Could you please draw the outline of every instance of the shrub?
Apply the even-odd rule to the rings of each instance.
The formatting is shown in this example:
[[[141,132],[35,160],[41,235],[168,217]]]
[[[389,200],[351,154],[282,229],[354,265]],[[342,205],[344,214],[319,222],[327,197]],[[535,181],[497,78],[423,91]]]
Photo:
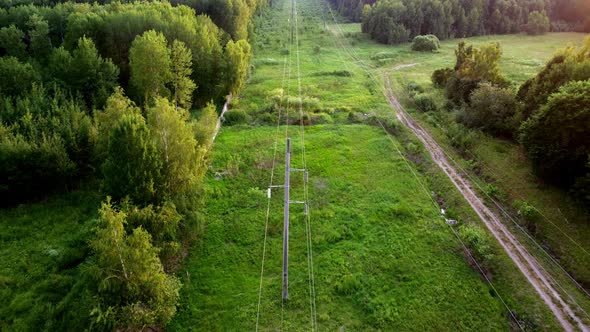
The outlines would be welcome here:
[[[336,70],[334,71],[325,71],[314,73],[314,76],[328,76],[347,77],[351,77],[353,73],[347,70]]]
[[[457,148],[460,152],[464,152],[472,147],[475,139],[475,133],[467,128],[465,128],[462,124],[452,121],[448,123],[447,130],[445,133],[450,140],[453,147]]]
[[[430,34],[431,35],[419,35],[414,38],[412,44],[411,48],[413,51],[428,52],[437,51],[440,47],[440,42],[438,38],[434,35]]]
[[[439,69],[434,71],[431,77],[432,82],[434,86],[438,88],[442,88],[446,86],[448,81],[453,74],[454,74],[454,70],[451,68],[442,68],[444,69]]]
[[[272,66],[279,65],[280,63],[280,61],[272,58],[262,58],[260,59],[255,59],[253,62],[254,65],[258,66],[267,65]]]
[[[432,97],[424,94],[417,94],[413,99],[415,105],[417,110],[423,112],[427,112],[436,111],[437,109],[436,103],[434,101]]]
[[[223,123],[230,126],[233,125],[245,123],[247,122],[248,117],[245,111],[241,110],[229,110],[224,114],[223,119]]]
[[[485,231],[478,227],[470,224],[465,224],[459,230],[459,234],[474,257],[484,268],[489,268],[491,263],[494,258],[494,253],[489,236]]]
[[[417,94],[422,93],[424,92],[424,88],[422,86],[415,82],[411,81],[406,85],[406,89],[411,97],[415,96]]]
[[[311,116],[311,120],[312,124],[327,124],[332,123],[334,122],[331,116],[325,113],[312,113]]]
[[[514,117],[516,113],[517,104],[514,95],[509,90],[495,87],[487,83],[479,85],[481,86],[473,92],[470,98],[470,105],[465,107],[463,115],[459,120],[469,127],[476,128],[497,136],[511,136],[515,129]]]
[[[370,57],[371,60],[390,59],[395,57],[395,55],[394,53],[386,52],[378,52],[376,53]]]

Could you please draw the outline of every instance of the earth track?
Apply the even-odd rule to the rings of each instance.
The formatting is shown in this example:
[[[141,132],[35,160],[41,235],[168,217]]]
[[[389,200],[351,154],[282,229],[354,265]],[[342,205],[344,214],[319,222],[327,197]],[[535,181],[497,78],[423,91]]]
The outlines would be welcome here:
[[[443,150],[429,133],[411,118],[396,98],[391,87],[391,81],[386,73],[384,79],[385,93],[390,105],[396,112],[396,116],[400,122],[411,130],[422,142],[436,164],[448,177],[487,227],[519,269],[524,275],[553,313],[565,331],[574,331],[578,330],[588,332],[590,329],[580,317],[577,308],[568,302],[557,290],[552,278],[539,262],[519,241],[504,224],[498,216],[484,204],[483,200],[476,194],[471,182],[450,163]]]

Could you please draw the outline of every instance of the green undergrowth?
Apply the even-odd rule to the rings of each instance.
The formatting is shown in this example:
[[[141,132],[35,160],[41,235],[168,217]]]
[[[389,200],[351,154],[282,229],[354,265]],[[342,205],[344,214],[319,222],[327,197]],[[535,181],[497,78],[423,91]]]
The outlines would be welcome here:
[[[382,130],[364,125],[323,125],[306,128],[305,136],[307,163],[310,174],[309,189],[318,326],[320,330],[347,330],[356,331],[379,330],[506,330],[508,326],[507,312],[479,275],[464,260],[462,248],[430,200]],[[188,259],[186,270],[180,273],[184,284],[179,312],[169,331],[198,329],[212,331],[251,330],[255,327],[266,208],[266,189],[271,171],[275,130],[271,127],[244,127],[225,128],[215,145],[212,167],[208,174],[205,188],[207,204],[205,232]],[[276,190],[271,200],[260,316],[261,330],[304,330],[310,325],[306,237],[302,206],[291,206],[290,261],[290,298],[284,305],[284,319],[281,319],[282,213],[282,191]],[[282,183],[284,176],[284,143],[280,139],[274,184]],[[293,138],[292,167],[301,167],[300,144],[295,127],[290,128]],[[291,200],[302,200],[302,178],[293,176]]]
[[[0,330],[26,331],[35,325],[39,330],[56,331],[66,331],[75,326],[85,325],[88,314],[91,310],[80,291],[84,287],[77,287],[81,274],[81,264],[89,254],[88,241],[93,237],[93,229],[101,197],[97,192],[82,190],[74,192],[58,195],[43,202],[24,204],[17,207],[0,210],[0,303]]]

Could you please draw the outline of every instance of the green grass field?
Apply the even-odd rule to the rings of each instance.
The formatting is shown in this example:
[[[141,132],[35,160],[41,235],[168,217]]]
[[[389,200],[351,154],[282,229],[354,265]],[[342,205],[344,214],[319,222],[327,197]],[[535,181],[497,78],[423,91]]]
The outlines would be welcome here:
[[[400,158],[391,142],[380,128],[349,123],[349,113],[393,115],[382,93],[382,86],[365,73],[367,63],[377,75],[390,65],[411,63],[400,60],[431,58],[433,67],[452,65],[452,50],[457,41],[447,41],[441,54],[417,55],[409,51],[409,45],[394,47],[376,44],[357,34],[359,26],[354,24],[343,25],[361,61],[353,61],[329,30],[323,30],[318,1],[299,1],[299,55],[303,97],[318,99],[310,113],[328,115],[327,124],[306,127],[305,138],[310,177],[310,192],[318,321],[319,330],[508,330],[510,324],[508,314],[495,294],[467,262],[460,245],[450,230],[441,220],[431,201]],[[277,110],[273,106],[273,96],[280,95],[281,88],[285,95],[297,96],[296,54],[288,52],[288,25],[289,1],[263,15],[257,27],[253,73],[241,97],[231,106],[250,115],[250,124],[223,128],[214,149],[213,162],[206,185],[205,234],[189,257],[181,276],[185,282],[179,314],[168,328],[173,331],[198,330],[251,330],[255,328],[266,204],[265,189],[268,184],[274,139]],[[272,199],[260,318],[261,330],[309,330],[309,298],[304,225],[301,207],[292,206],[291,261],[291,300],[281,309],[282,192],[275,191]],[[494,286],[527,328],[533,330],[556,330],[556,322],[532,288],[496,243],[492,242],[495,257],[491,267]],[[427,175],[421,179],[437,192],[462,222],[482,226],[459,194],[422,151],[418,169]],[[404,151],[420,150],[419,145],[404,131],[395,144]],[[428,69],[416,66],[404,69],[410,80],[429,80]],[[274,183],[282,182],[284,145],[282,127],[279,144],[279,164]],[[380,52],[397,53],[391,64],[378,63],[370,58]],[[291,125],[296,149],[300,146],[295,129]],[[523,36],[500,36],[515,42]],[[580,35],[570,34],[571,41],[581,40]],[[290,112],[291,119],[297,118],[295,106]],[[282,66],[291,60],[291,72]],[[291,195],[299,195],[297,183]],[[542,46],[549,55],[551,46]],[[486,38],[473,39],[483,43]]]
[[[82,190],[76,192],[60,195],[43,202],[22,205],[14,208],[0,210],[0,302],[0,329],[7,331],[29,331],[35,327],[50,331],[64,330],[69,326],[76,325],[77,320],[82,319],[77,313],[86,311],[87,314],[92,308],[84,307],[83,295],[76,285],[80,280],[80,265],[88,254],[87,242],[92,236],[93,219],[96,218],[101,196],[95,192]]]
[[[475,330],[480,329],[503,330],[508,328],[504,309],[475,272],[465,263],[460,246],[402,159],[381,130],[363,125],[327,125],[306,128],[307,163],[311,173],[310,188],[316,294],[318,321],[321,330],[404,330]],[[207,221],[205,236],[188,261],[185,282],[183,308],[170,330],[192,330],[225,331],[252,330],[255,324],[266,204],[266,191],[272,158],[274,127],[225,129],[216,144],[212,171],[207,182],[208,204],[206,209]],[[282,192],[275,192],[271,206],[261,314],[262,330],[284,329],[301,331],[309,325],[309,306],[305,232],[302,208],[292,207],[291,226],[290,300],[285,304],[284,322],[281,318],[282,215]],[[300,199],[301,179],[292,183],[292,199]],[[299,167],[300,144],[294,139],[294,167]],[[276,179],[280,183],[285,168],[280,165]],[[235,175],[217,177],[213,174],[224,172]]]
[[[453,152],[450,141],[445,134],[445,122],[453,121],[452,114],[436,116],[414,112],[405,88],[411,82],[418,83],[442,105],[444,101],[443,91],[434,89],[430,81],[430,75],[436,69],[454,66],[454,50],[458,40],[442,41],[440,52],[431,54],[411,52],[408,45],[389,47],[387,52],[398,55],[397,61],[402,64],[417,64],[411,67],[401,68],[390,72],[397,94],[402,102],[422,124],[428,128],[447,151],[467,169],[475,163],[479,166],[478,176],[483,180],[482,185],[491,184],[499,189],[498,199],[510,210],[516,201],[525,201],[539,212],[536,222],[535,238],[547,251],[556,256],[560,263],[584,285],[590,284],[590,220],[589,211],[571,199],[563,190],[544,183],[532,173],[531,166],[522,148],[516,143],[491,137],[478,132],[466,159]],[[501,73],[512,81],[515,89],[526,80],[536,74],[558,49],[571,45],[578,45],[589,35],[577,33],[553,33],[541,36],[509,35],[468,38],[466,41],[475,45],[491,42],[499,42],[504,52],[501,61]],[[384,46],[363,39],[356,48],[359,54],[365,54],[366,61],[370,63],[370,54],[384,52]],[[345,29],[351,31],[360,31],[358,24],[345,24]],[[511,211],[515,219],[519,219],[515,211]],[[385,67],[375,70],[389,70]],[[539,252],[542,257],[546,254]]]

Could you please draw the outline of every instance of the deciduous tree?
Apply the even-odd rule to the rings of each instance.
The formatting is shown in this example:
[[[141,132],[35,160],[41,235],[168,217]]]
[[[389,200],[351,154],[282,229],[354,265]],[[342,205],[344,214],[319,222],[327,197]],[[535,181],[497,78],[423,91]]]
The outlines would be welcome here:
[[[167,46],[167,41],[163,34],[150,29],[135,39],[130,50],[129,59],[131,74],[131,78],[130,82],[137,94],[141,97],[144,104],[148,104],[155,96],[166,96],[170,95],[165,85],[171,80],[170,61],[170,52]]]

